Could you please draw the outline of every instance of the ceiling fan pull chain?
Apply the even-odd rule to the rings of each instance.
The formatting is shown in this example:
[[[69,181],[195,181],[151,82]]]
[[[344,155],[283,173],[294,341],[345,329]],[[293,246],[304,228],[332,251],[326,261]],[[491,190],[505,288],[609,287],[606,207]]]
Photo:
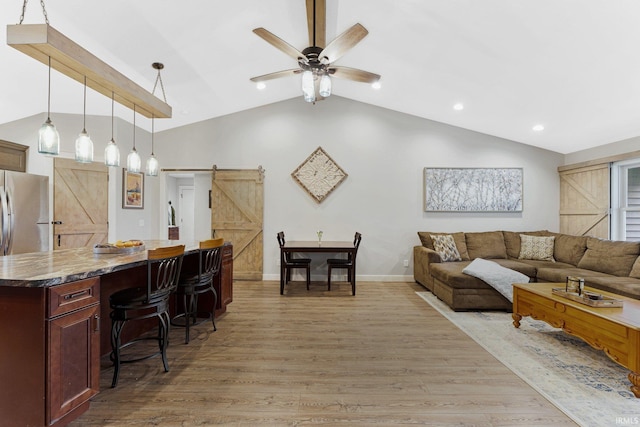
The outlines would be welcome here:
[[[26,8],[28,0],[24,0],[22,8],[22,11],[19,22],[19,25],[23,23],[25,15]],[[49,25],[48,15],[47,14],[44,2],[44,0],[40,0],[43,12],[43,15],[45,19],[45,24]]]

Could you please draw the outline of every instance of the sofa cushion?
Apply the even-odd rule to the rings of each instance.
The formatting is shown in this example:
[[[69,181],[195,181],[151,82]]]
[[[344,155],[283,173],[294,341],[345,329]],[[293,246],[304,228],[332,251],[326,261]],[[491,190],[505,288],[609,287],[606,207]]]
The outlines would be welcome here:
[[[640,299],[640,279],[625,277],[585,277],[585,286],[586,286],[632,298]]]
[[[605,277],[609,278],[614,276],[608,274],[575,267],[565,268],[542,267],[537,269],[537,282],[547,282],[566,283],[567,276],[586,277]]]
[[[521,243],[520,234],[523,234],[531,236],[551,236],[556,235],[548,230],[538,230],[540,231],[522,232],[502,231],[506,249],[507,255],[510,258],[518,258],[520,253],[521,247],[520,248]]]
[[[517,260],[518,263],[528,265],[536,269],[536,271],[541,268],[576,268],[572,265],[567,263],[553,262],[549,261],[533,260]],[[537,271],[536,274],[537,276]]]
[[[455,262],[435,264],[430,266],[430,270],[433,277],[441,282],[454,289],[480,289],[491,288],[488,284],[481,280],[472,276],[466,274],[461,271],[472,262],[470,261],[462,261],[460,262]]]
[[[439,235],[448,234],[452,235],[458,251],[462,260],[469,260],[469,257],[465,240],[465,233],[461,232],[452,233],[432,232],[417,232],[418,235],[423,246],[430,249],[435,250],[432,240],[430,236],[433,235]]]
[[[522,259],[551,261],[555,261],[553,257],[554,249],[554,236],[533,236],[522,234],[520,235],[521,245],[521,249],[518,258]]]
[[[629,276],[630,271],[640,252],[640,243],[636,242],[612,241],[589,237],[587,240],[587,249],[577,266],[584,269],[602,272],[617,276]]]
[[[503,267],[511,269],[526,275],[530,278],[536,278],[536,267],[532,265],[525,263],[518,261],[520,260],[504,259],[494,259],[491,261],[495,262]]]
[[[629,274],[629,277],[638,278],[640,278],[640,257],[638,257],[634,263],[631,270]]]
[[[465,237],[466,245],[469,257],[472,260],[476,258],[495,259],[506,259],[507,257],[506,249],[503,234],[501,231],[495,231],[491,232],[477,232],[465,233]]]
[[[554,244],[554,257],[557,262],[566,263],[577,266],[584,254],[587,248],[587,244],[588,236],[575,236],[563,234],[556,234]]]
[[[459,251],[458,251],[452,235],[448,234],[444,234],[440,235],[432,235],[430,236],[434,246],[434,250],[439,253],[440,257],[443,262],[460,261],[462,260]]]

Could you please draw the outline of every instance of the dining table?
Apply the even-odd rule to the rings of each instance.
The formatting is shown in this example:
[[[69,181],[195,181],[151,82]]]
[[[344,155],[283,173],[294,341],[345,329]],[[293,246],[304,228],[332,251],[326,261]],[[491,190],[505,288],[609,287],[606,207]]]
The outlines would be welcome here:
[[[281,248],[282,255],[297,253],[343,253],[353,258],[353,273],[351,276],[351,283],[352,287],[355,287],[356,277],[356,248],[353,241],[321,241],[317,240],[309,241],[293,241],[286,241]],[[281,286],[283,285],[285,277],[285,269],[283,264],[281,262],[280,271],[280,276]]]

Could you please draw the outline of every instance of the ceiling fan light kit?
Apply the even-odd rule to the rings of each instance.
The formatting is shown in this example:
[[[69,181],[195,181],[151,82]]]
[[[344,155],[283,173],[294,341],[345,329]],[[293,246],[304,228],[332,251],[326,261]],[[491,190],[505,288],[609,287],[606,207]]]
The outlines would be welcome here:
[[[257,85],[273,79],[302,73],[302,90],[304,100],[312,103],[330,96],[332,91],[332,77],[373,84],[379,81],[380,75],[357,69],[331,65],[357,44],[369,33],[361,24],[357,23],[341,34],[324,47],[326,34],[326,0],[306,0],[310,47],[300,51],[277,36],[262,27],[254,29],[253,32],[270,44],[297,61],[299,68],[281,71],[251,78]]]

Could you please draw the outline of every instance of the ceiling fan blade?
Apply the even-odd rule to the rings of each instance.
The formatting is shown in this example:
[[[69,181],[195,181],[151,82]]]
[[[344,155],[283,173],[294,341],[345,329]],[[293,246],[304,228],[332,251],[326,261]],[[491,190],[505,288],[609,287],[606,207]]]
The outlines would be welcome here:
[[[306,59],[305,55],[289,44],[264,28],[260,27],[253,30],[254,33],[281,51],[297,60],[301,58]]]
[[[258,82],[262,82],[279,78],[291,76],[292,75],[301,73],[303,71],[300,69],[291,69],[289,70],[285,70],[264,75],[251,78],[250,80],[256,83]]]
[[[334,62],[346,53],[350,49],[362,40],[368,33],[365,27],[358,23],[353,26],[341,34],[329,43],[319,55],[319,59],[325,64]]]
[[[306,0],[307,20],[309,36],[309,46],[324,47],[326,44],[326,0]]]
[[[337,66],[328,69],[329,74],[333,77],[351,80],[354,81],[373,84],[378,81],[381,77],[380,75],[373,73],[353,68]]]

